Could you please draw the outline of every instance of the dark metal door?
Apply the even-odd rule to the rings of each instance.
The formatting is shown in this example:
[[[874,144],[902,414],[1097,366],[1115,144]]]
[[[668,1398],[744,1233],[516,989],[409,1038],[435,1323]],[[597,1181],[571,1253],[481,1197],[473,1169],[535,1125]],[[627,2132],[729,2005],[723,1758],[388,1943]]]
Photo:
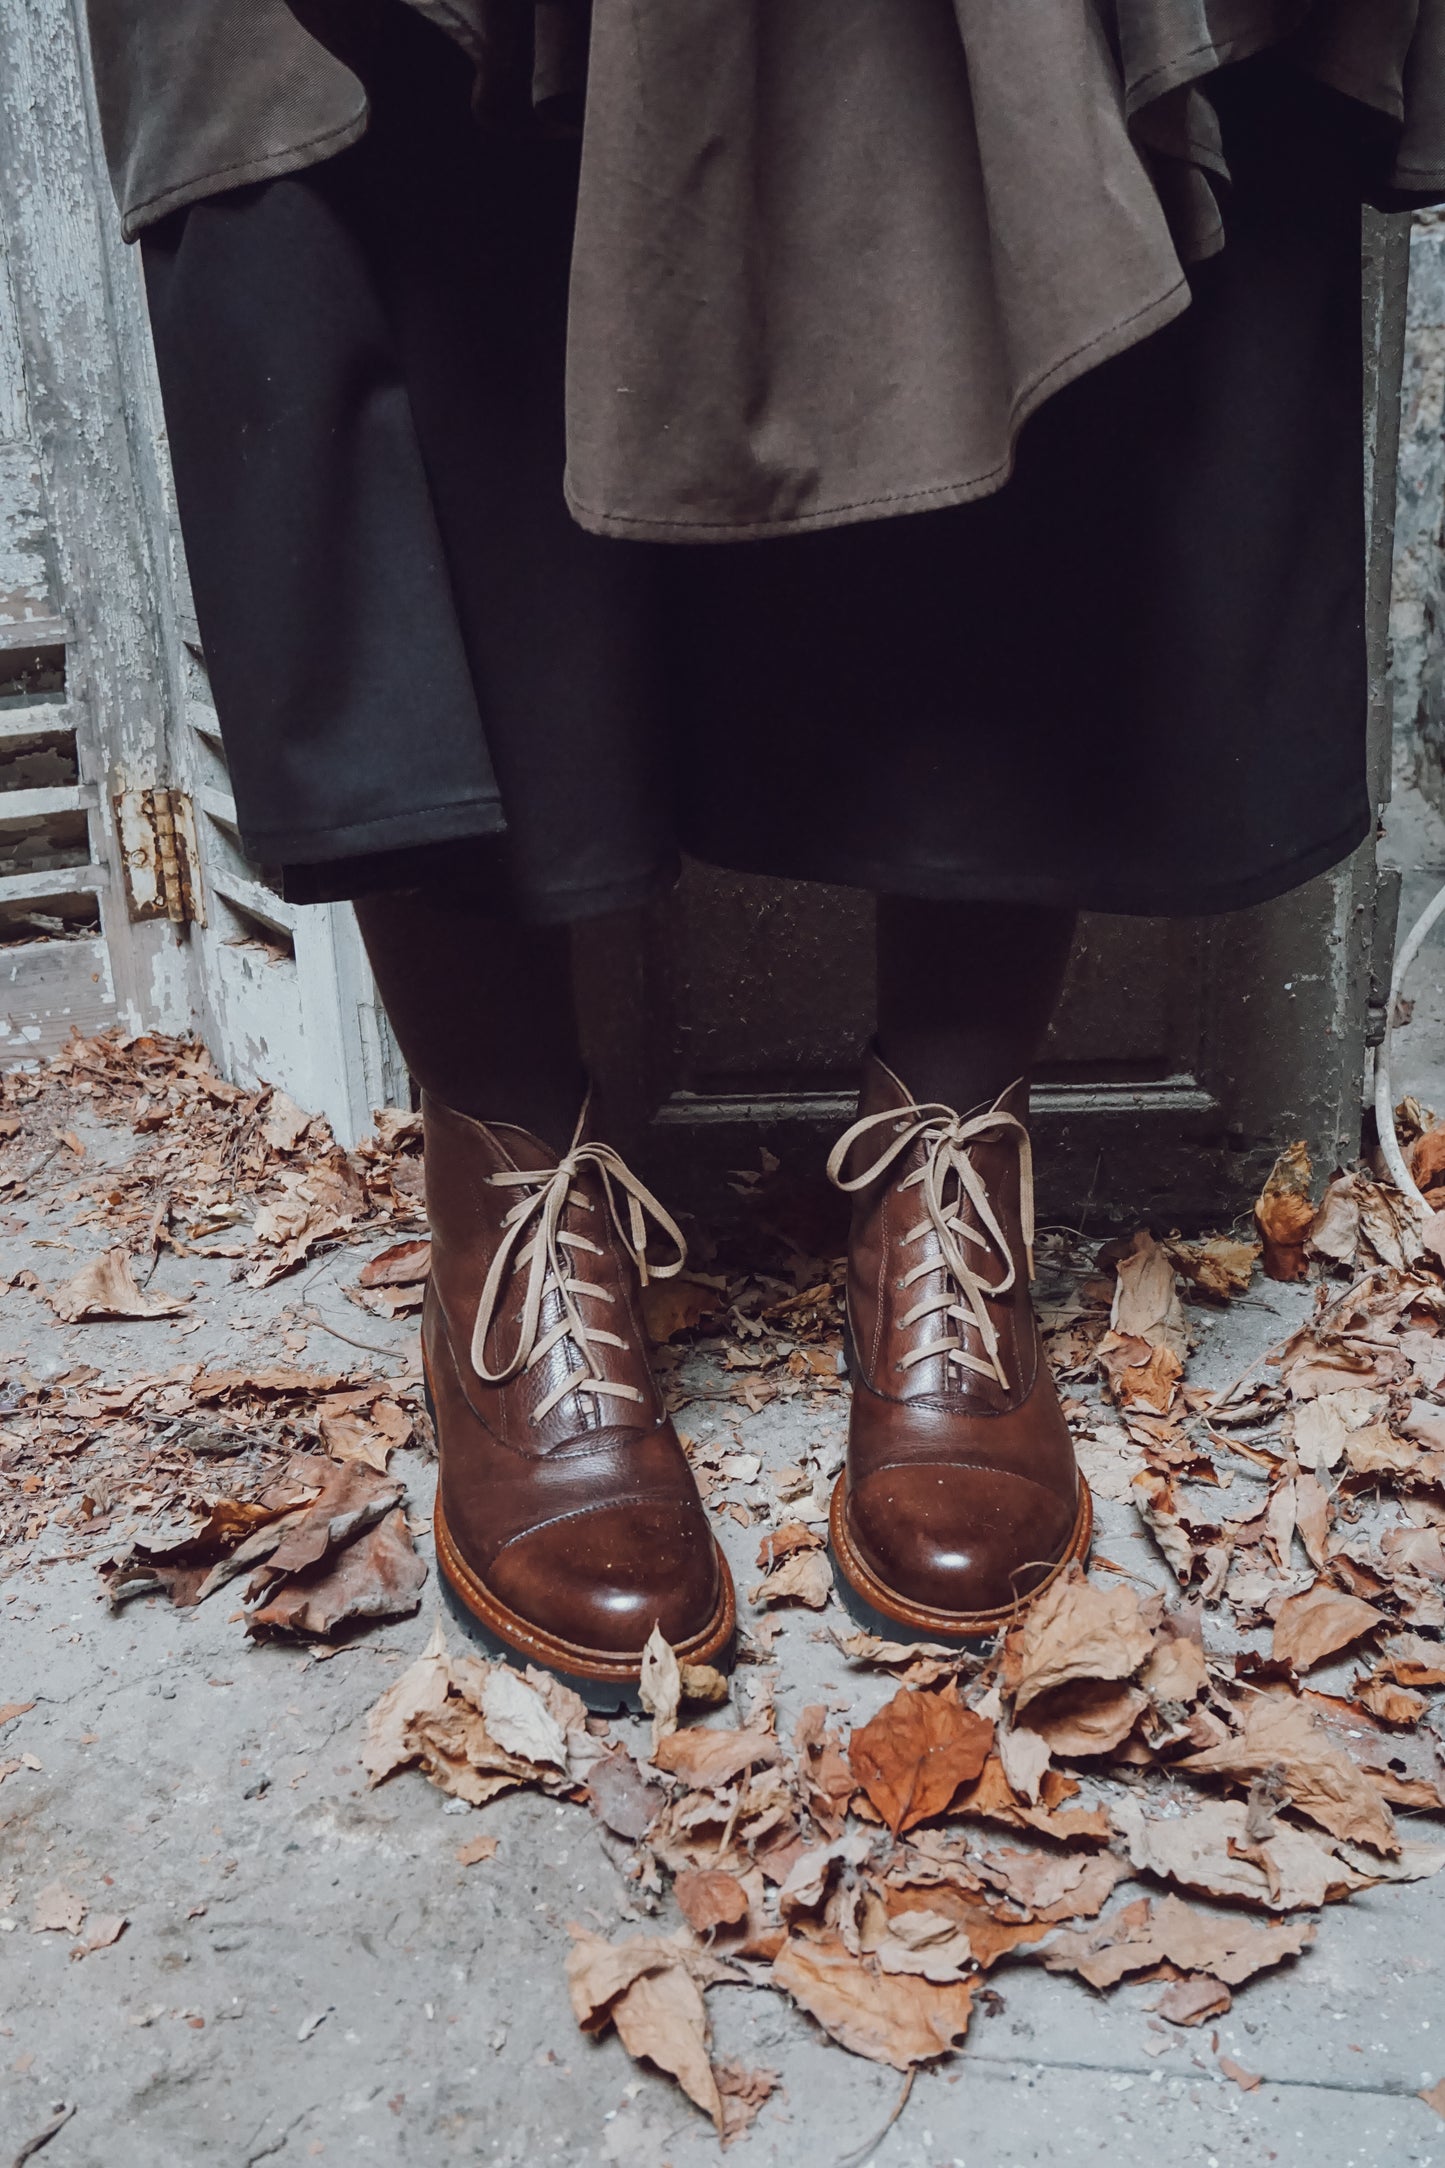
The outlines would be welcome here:
[[[1145,1216],[1172,1223],[1231,1216],[1254,1195],[1277,1150],[1301,1136],[1324,1169],[1359,1151],[1364,1061],[1393,946],[1393,897],[1377,876],[1373,838],[1348,863],[1268,906],[1203,921],[1086,918],[1035,1096],[1043,1197],[1047,1216],[1092,1227]],[[759,1142],[802,1169],[815,1166],[850,1112],[859,1049],[873,1028],[872,899],[856,892],[736,876],[692,865],[674,897],[636,921],[628,944],[582,929],[579,940],[594,1060],[615,1103],[629,1110],[639,1152],[678,1202],[715,1209],[726,1194],[726,1170],[756,1164]],[[1389,779],[1386,644],[1409,220],[1369,215],[1364,270],[1369,495],[1372,791],[1383,806]]]

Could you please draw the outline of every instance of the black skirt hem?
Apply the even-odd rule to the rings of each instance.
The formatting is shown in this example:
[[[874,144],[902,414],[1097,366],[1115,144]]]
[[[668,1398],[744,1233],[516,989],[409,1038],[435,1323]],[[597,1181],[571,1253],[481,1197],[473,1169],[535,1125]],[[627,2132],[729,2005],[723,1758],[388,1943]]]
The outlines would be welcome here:
[[[1343,862],[1369,837],[1374,814],[1367,808],[1333,838],[1280,864],[1234,880],[1172,893],[1093,878],[1062,880],[1032,874],[1013,876],[997,869],[883,865],[854,859],[833,859],[825,868],[804,858],[790,859],[787,865],[746,861],[745,854],[730,850],[724,855],[692,838],[683,844],[691,856],[728,872],[854,888],[925,901],[1038,905],[1100,914],[1156,918],[1183,918],[1218,915],[1269,903]]]
[[[265,866],[319,867],[383,853],[471,839],[481,841],[504,834],[507,824],[499,799],[479,798],[433,808],[416,808],[332,829],[270,830],[244,826],[241,832],[242,850],[253,863]]]

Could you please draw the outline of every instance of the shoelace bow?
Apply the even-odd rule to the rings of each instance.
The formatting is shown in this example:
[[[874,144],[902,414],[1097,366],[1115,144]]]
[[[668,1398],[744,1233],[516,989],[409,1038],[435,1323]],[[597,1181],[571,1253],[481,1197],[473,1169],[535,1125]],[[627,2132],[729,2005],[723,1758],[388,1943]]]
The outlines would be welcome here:
[[[1020,1152],[1021,1212],[1026,1271],[1030,1273],[1034,1225],[1032,1152],[1027,1130],[1016,1117],[996,1107],[964,1118],[942,1103],[887,1110],[858,1120],[838,1141],[828,1159],[828,1176],[840,1190],[850,1193],[866,1189],[921,1139],[928,1145],[924,1164],[901,1181],[899,1188],[921,1188],[924,1218],[901,1239],[909,1245],[932,1233],[938,1244],[938,1256],[925,1258],[902,1278],[904,1289],[942,1270],[953,1286],[921,1300],[899,1320],[905,1329],[936,1315],[977,1330],[985,1352],[975,1356],[959,1334],[946,1332],[901,1356],[903,1369],[937,1357],[1010,1386],[988,1302],[1009,1293],[1018,1283],[1020,1268],[969,1153],[978,1142],[1015,1136]],[[886,1129],[895,1130],[892,1140],[866,1170],[846,1180],[842,1171],[853,1145]],[[999,1279],[985,1280],[966,1255],[965,1244],[996,1253],[1004,1268]],[[958,1214],[966,1198],[981,1225],[969,1225]]]
[[[594,1349],[599,1343],[625,1349],[627,1340],[586,1320],[578,1304],[581,1296],[612,1304],[615,1292],[577,1277],[571,1251],[604,1255],[601,1245],[561,1224],[569,1206],[591,1211],[595,1205],[576,1184],[589,1168],[600,1180],[615,1229],[644,1283],[674,1277],[686,1264],[686,1242],[678,1225],[608,1144],[577,1141],[554,1169],[500,1171],[488,1177],[490,1185],[524,1192],[503,1219],[503,1232],[479,1301],[470,1353],[477,1375],[488,1384],[501,1384],[540,1363],[563,1342],[570,1342],[582,1359],[583,1371],[573,1372],[532,1410],[532,1422],[538,1423],[572,1392],[589,1393],[597,1403],[609,1398],[643,1401],[639,1387],[604,1376]],[[503,1292],[514,1269],[527,1274],[516,1343],[509,1357],[493,1370],[486,1362],[486,1344],[498,1317]],[[647,1256],[648,1218],[677,1250],[674,1260],[662,1266],[650,1265]],[[553,1293],[560,1294],[564,1314],[549,1330],[541,1330],[542,1308]]]

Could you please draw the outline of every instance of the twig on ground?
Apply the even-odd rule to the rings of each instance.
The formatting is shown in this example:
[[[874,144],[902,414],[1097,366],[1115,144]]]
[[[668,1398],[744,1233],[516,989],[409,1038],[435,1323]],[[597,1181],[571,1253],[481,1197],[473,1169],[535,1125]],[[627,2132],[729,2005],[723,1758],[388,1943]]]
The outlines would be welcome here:
[[[75,2107],[72,2103],[61,2108],[48,2124],[35,2133],[21,2145],[14,2157],[12,2168],[21,2168],[59,2132],[75,2113]]]
[[[915,2065],[908,2070],[898,2097],[890,2113],[882,2125],[867,2141],[844,2156],[835,2164],[835,2168],[855,2168],[873,2152],[901,2116],[908,2102],[917,2072]]]

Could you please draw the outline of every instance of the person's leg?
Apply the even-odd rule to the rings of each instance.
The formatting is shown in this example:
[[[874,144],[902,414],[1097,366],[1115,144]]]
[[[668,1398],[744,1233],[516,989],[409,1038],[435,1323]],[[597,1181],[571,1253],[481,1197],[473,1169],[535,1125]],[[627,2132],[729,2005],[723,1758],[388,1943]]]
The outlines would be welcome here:
[[[587,1088],[573,999],[569,932],[565,926],[531,926],[498,920],[450,885],[416,890],[383,892],[356,900],[355,908],[381,999],[413,1079],[432,1099],[475,1120],[519,1126],[563,1154],[570,1143]]]
[[[847,1463],[835,1494],[830,1534],[841,1599],[870,1630],[964,1640],[993,1633],[1050,1576],[1087,1552],[1091,1514],[1031,1302],[1032,1186],[1027,1131],[1029,1080],[1060,988],[1075,925],[1071,911],[1002,904],[934,904],[881,897],[879,909],[879,1039],[865,1063],[858,1120],[837,1143],[828,1169],[853,1200],[847,1296],[853,1382]]]
[[[962,1113],[988,1104],[1033,1068],[1058,998],[1076,926],[1076,913],[1067,909],[1012,903],[924,901],[900,896],[878,898],[878,1052],[919,1103],[940,1102]]]

